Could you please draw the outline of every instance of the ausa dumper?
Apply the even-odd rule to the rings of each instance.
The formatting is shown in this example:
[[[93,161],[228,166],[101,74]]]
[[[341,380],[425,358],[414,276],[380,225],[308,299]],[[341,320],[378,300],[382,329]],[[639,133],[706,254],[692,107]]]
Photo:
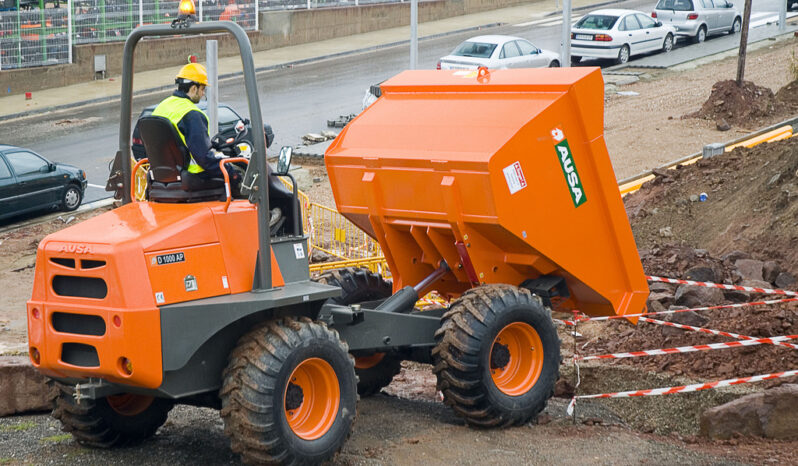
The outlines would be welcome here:
[[[131,198],[130,125],[134,49],[142,37],[224,32],[232,34],[240,48],[252,127],[263,127],[249,40],[241,28],[230,22],[177,22],[176,27],[150,25],[134,29],[124,47],[119,149],[122,206],[46,237],[38,247],[33,295],[27,306],[30,360],[58,388],[53,414],[82,445],[106,448],[140,442],[155,434],[175,403],[218,408],[233,449],[248,463],[319,463],[339,451],[352,429],[358,394],[369,395],[389,383],[403,359],[433,363],[444,398],[470,425],[501,426],[529,422],[543,409],[558,375],[559,343],[547,306],[576,307],[590,314],[627,314],[644,308],[646,284],[602,138],[602,81],[598,69],[484,72],[406,72],[383,84],[384,95],[346,127],[327,153],[327,164],[339,210],[382,243],[394,282],[363,270],[344,269],[309,279],[306,235],[302,230],[295,193],[281,188],[275,177],[285,175],[291,154],[284,150],[274,172],[267,167],[265,138],[255,134],[242,189],[249,199],[231,199],[228,181],[194,187],[185,170],[187,156],[171,126],[155,118],[141,127],[149,161],[147,199],[137,203]],[[416,300],[433,289],[453,300],[447,310],[416,311]],[[247,162],[235,157],[220,164]],[[273,222],[275,209],[285,221]]]

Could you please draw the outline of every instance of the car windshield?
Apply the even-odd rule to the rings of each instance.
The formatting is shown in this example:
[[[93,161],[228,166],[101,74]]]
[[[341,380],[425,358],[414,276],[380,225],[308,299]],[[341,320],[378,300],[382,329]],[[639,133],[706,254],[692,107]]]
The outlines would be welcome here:
[[[602,15],[587,15],[580,19],[574,26],[573,28],[602,30],[608,30],[612,28],[618,19],[618,16]]]
[[[692,11],[694,8],[693,4],[691,0],[660,0],[654,9],[665,10],[688,11]]]
[[[489,58],[497,46],[497,44],[478,42],[474,42],[466,41],[459,45],[452,54],[452,55],[458,56],[484,58]]]

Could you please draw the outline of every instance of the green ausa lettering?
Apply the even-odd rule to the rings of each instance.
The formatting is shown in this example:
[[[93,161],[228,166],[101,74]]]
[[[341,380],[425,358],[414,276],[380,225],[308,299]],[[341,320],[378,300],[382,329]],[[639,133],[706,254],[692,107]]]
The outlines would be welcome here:
[[[555,146],[562,170],[570,191],[571,197],[575,207],[578,207],[587,201],[582,184],[577,170],[567,141],[564,137],[563,132],[559,129],[552,130],[552,135],[556,143]]]

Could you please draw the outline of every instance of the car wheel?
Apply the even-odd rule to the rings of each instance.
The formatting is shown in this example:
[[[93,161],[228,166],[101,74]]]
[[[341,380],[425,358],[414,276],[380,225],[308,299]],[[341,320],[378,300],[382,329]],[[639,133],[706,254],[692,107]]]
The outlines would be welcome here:
[[[619,64],[624,64],[628,62],[630,57],[630,49],[628,45],[623,45],[620,50],[619,53],[617,60],[616,58],[616,63]]]
[[[560,67],[560,65],[559,61],[555,60],[552,60],[549,65],[550,68],[553,68]]]
[[[741,30],[741,20],[738,16],[734,21],[732,25],[731,31],[731,34],[736,34],[740,32]]]
[[[69,185],[66,189],[63,195],[62,200],[61,207],[63,211],[73,211],[79,207],[82,200],[83,194],[79,188],[75,185]]]
[[[580,62],[582,57],[580,56],[574,56],[572,55],[570,59],[570,61],[572,65],[576,65]]]
[[[698,31],[696,35],[696,36],[693,37],[693,42],[696,43],[701,43],[705,41],[706,37],[706,28],[705,26],[701,26]]]
[[[671,34],[667,34],[664,40],[662,50],[665,54],[666,53],[670,52],[673,48],[674,42],[673,37]]]

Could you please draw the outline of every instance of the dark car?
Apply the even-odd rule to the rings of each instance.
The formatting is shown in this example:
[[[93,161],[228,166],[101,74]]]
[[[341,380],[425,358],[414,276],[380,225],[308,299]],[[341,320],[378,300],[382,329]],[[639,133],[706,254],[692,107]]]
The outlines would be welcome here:
[[[30,150],[14,146],[0,144],[0,219],[6,218],[28,212],[51,208],[59,208],[65,211],[73,211],[80,206],[87,184],[85,172],[74,166],[52,162]]]
[[[243,118],[236,113],[232,108],[225,104],[219,104],[218,109],[218,124],[220,133],[226,133],[234,128],[235,124],[239,121],[244,121],[249,129],[249,120]],[[146,157],[146,153],[145,148],[141,139],[138,122],[133,130],[131,150],[136,161]],[[157,105],[153,105],[143,109],[138,118],[140,118],[151,115]],[[203,111],[207,111],[207,101],[202,100],[196,105]]]

